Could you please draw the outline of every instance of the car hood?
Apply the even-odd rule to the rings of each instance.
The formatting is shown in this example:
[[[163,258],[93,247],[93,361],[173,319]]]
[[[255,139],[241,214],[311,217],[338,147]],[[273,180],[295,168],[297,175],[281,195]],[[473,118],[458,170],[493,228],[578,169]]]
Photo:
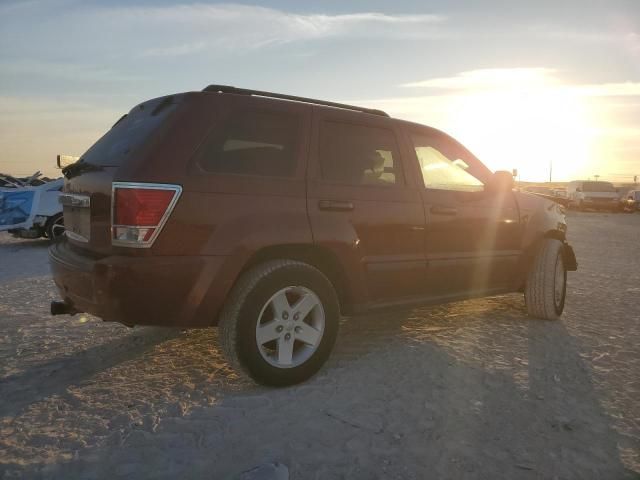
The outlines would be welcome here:
[[[536,194],[530,194],[522,192],[514,192],[519,206],[521,222],[528,227],[543,232],[551,230],[557,230],[562,232],[566,232],[567,226],[564,206],[557,202],[555,197],[545,198]]]
[[[557,203],[566,207],[569,205],[569,199],[564,197],[558,197],[556,196],[539,193],[531,192],[527,192],[527,194],[534,195],[547,200]]]

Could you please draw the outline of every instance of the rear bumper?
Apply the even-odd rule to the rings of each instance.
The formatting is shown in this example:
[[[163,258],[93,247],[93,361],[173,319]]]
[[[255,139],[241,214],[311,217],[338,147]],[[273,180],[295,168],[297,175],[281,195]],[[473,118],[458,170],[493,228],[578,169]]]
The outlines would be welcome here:
[[[65,240],[50,246],[49,257],[54,280],[63,300],[78,312],[87,312],[108,321],[115,321],[130,325],[154,325],[192,327],[204,327],[216,323],[217,314],[235,277],[226,270],[228,257],[212,256],[110,256],[102,258],[93,258],[74,251]]]

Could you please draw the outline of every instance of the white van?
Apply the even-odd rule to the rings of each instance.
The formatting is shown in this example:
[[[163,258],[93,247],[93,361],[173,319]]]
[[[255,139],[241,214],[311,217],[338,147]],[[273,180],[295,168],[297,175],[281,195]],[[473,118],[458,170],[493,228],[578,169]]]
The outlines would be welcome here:
[[[600,181],[571,181],[567,188],[568,197],[570,201],[569,206],[583,210],[588,208],[615,211],[620,210],[619,196],[619,192],[610,182]]]

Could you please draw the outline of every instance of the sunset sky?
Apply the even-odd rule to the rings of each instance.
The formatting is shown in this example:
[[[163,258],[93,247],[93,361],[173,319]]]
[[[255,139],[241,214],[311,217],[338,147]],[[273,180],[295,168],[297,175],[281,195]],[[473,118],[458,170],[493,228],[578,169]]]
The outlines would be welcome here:
[[[380,107],[394,116],[428,124],[454,135],[492,169],[518,168],[522,180],[547,180],[551,161],[554,181],[596,176],[616,181],[630,181],[634,174],[640,175],[640,1],[447,1],[327,1],[310,4],[293,1],[275,1],[261,4],[158,1],[109,1],[39,0],[14,2],[0,1],[0,173],[27,174],[39,169],[53,176],[56,153],[81,155],[113,122],[138,102],[169,93],[201,89],[212,82]]]

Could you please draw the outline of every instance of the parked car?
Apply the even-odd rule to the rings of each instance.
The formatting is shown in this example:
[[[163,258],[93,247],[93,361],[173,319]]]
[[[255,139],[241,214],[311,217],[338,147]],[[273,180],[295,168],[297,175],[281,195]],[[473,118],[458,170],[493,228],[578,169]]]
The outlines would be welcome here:
[[[590,209],[615,211],[619,211],[619,193],[615,187],[610,182],[600,181],[573,181],[569,183],[567,190],[570,203],[569,206],[582,210]]]
[[[45,237],[53,241],[64,233],[64,222],[62,208],[58,200],[64,183],[62,178],[56,180],[48,181],[29,177],[33,185],[16,184],[0,187],[0,231],[7,231],[17,237],[30,239]]]
[[[628,212],[632,212],[640,209],[640,190],[632,190],[627,192],[622,200],[623,207],[622,207],[624,211]]]
[[[523,189],[524,192],[534,194],[546,199],[551,200],[562,205],[566,207],[569,206],[569,201],[566,194],[566,190],[555,189],[548,187],[542,186],[530,185]]]
[[[199,91],[152,99],[133,108],[75,163],[65,168],[64,207],[66,238],[50,248],[51,267],[62,301],[51,303],[52,314],[88,313],[129,325],[218,326],[221,345],[232,364],[262,384],[279,385],[295,384],[313,375],[327,359],[336,338],[340,316],[510,292],[524,292],[527,311],[533,317],[557,320],[564,308],[567,272],[578,268],[573,250],[567,243],[564,207],[542,198],[514,191],[510,172],[491,172],[459,142],[435,129],[390,117],[381,111],[299,97],[215,85]]]
[[[553,196],[554,195],[554,191],[551,187],[538,186],[532,185],[534,186],[528,186],[523,189],[525,192],[529,193],[545,195],[549,196]]]

